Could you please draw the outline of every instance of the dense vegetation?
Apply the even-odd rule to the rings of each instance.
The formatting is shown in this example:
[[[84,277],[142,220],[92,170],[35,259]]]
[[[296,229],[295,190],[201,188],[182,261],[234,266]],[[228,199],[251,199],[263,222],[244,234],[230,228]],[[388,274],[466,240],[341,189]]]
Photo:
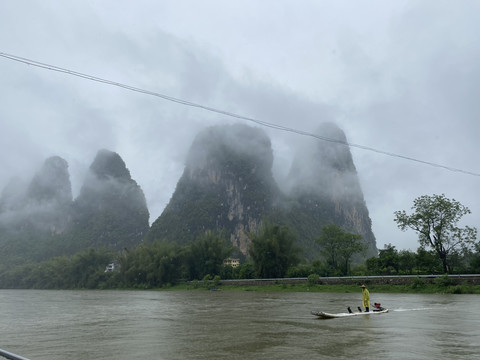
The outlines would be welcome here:
[[[250,255],[252,259],[257,276],[263,278],[279,278],[284,277],[290,267],[299,264],[298,254],[301,250],[294,245],[294,238],[287,228],[274,225],[264,224],[258,235],[253,235],[252,242],[250,249]]]
[[[434,283],[427,283],[419,279],[410,284],[396,285],[374,285],[372,284],[368,286],[370,292],[375,293],[399,293],[403,294],[408,293],[439,294],[439,293],[450,294],[480,294],[480,285],[454,284],[450,281],[448,277],[442,277],[435,279]],[[236,286],[238,285],[223,285],[219,288],[223,290],[236,291],[252,291],[275,292],[315,292],[358,293],[358,285],[325,285],[307,283],[305,284],[281,284]],[[185,284],[172,287],[172,289],[189,289],[198,288],[200,284]],[[209,286],[205,288],[211,288],[210,283]]]
[[[289,230],[270,224],[256,239],[252,256],[238,267],[234,268],[223,264],[223,260],[236,251],[222,233],[207,232],[194,242],[187,245],[181,245],[164,241],[143,245],[131,250],[118,253],[105,250],[88,249],[69,257],[57,257],[41,262],[0,268],[0,288],[82,289],[133,288],[143,289],[168,287],[188,281],[199,283],[212,281],[217,282],[221,279],[247,279],[276,276],[281,277],[308,277],[312,279],[322,276],[354,275],[358,276],[369,275],[443,274],[442,262],[435,252],[419,248],[417,252],[405,250],[399,251],[391,244],[379,251],[379,256],[370,258],[363,264],[352,267],[349,272],[345,272],[345,266],[340,262],[336,268],[329,260],[318,259],[312,262],[299,264]],[[451,273],[480,273],[480,247],[452,259]],[[109,272],[105,272],[106,265],[113,262],[116,264],[116,270]],[[282,255],[274,249],[283,249]]]
[[[362,252],[366,250],[366,246],[361,241],[362,237],[357,234],[347,233],[338,226],[333,224],[330,224],[323,227],[321,235],[317,240],[321,248],[321,252],[326,260],[327,265],[332,269],[339,269],[344,274],[348,274],[350,270],[350,266],[351,260],[354,254]]]

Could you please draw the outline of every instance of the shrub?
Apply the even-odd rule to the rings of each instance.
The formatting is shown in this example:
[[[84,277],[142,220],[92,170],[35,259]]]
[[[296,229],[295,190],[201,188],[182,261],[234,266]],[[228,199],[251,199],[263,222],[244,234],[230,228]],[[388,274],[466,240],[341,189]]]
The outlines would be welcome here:
[[[307,279],[308,285],[311,286],[316,285],[318,282],[320,278],[321,277],[317,274],[310,274]]]
[[[412,288],[415,289],[420,288],[424,286],[424,282],[421,278],[417,277],[418,278],[415,278],[411,285]]]
[[[444,276],[435,279],[435,284],[442,287],[447,287],[451,285],[452,285],[452,281],[450,277],[447,275],[442,275]]]
[[[203,287],[208,288],[210,287],[210,281],[212,280],[212,276],[209,274],[208,274],[204,276],[203,281]]]

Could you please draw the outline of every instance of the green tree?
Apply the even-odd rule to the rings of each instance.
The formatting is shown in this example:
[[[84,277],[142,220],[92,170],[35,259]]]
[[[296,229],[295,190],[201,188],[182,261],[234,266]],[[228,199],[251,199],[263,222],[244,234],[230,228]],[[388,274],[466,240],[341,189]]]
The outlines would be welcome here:
[[[362,236],[358,234],[346,233],[341,247],[339,253],[341,258],[343,262],[342,265],[342,269],[345,275],[350,274],[350,266],[353,255],[359,253],[364,252],[368,247],[361,242]]]
[[[242,279],[254,279],[257,275],[255,272],[255,268],[251,262],[246,262],[238,267],[238,274],[237,278]]]
[[[371,257],[366,260],[366,267],[369,275],[376,275],[380,273],[380,263],[378,258],[376,257]]]
[[[208,230],[195,241],[190,244],[190,251],[188,265],[190,268],[190,277],[193,279],[203,279],[205,275],[209,274],[213,276],[222,274],[223,260],[230,256],[233,250],[233,246],[228,240],[222,232],[215,232]]]
[[[117,256],[120,267],[118,285],[129,287],[140,287],[144,288],[161,287],[171,284],[175,284],[182,277],[183,255],[183,248],[177,244],[164,241],[156,241],[151,244],[143,245],[131,250],[126,250]]]
[[[72,288],[89,288],[91,289],[97,287],[98,283],[101,280],[97,274],[103,274],[105,267],[112,259],[113,254],[103,249],[96,250],[91,248],[90,249],[86,249],[76,254],[70,258],[69,263],[66,269],[64,269],[64,273],[68,278],[68,282]]]
[[[396,211],[394,220],[402,231],[406,231],[409,227],[418,233],[420,245],[423,247],[432,248],[440,259],[442,263],[444,273],[451,272],[450,256],[459,250],[465,251],[473,247],[476,243],[477,229],[467,226],[461,228],[457,226],[458,223],[464,215],[472,213],[469,209],[454,199],[447,199],[444,194],[429,196],[427,195],[421,196],[414,200],[413,212],[410,216],[404,211]]]
[[[480,244],[477,244],[476,247],[475,252],[472,251],[470,254],[469,258],[470,266],[470,272],[473,273],[480,273]]]
[[[417,249],[416,260],[416,265],[419,272],[422,273],[433,274],[441,272],[442,267],[441,262],[439,258],[436,253],[432,250],[427,250],[421,247]]]
[[[249,253],[252,258],[256,272],[261,278],[277,278],[284,277],[288,268],[297,265],[299,262],[298,254],[299,250],[294,244],[294,237],[287,227],[282,227],[265,223],[261,229],[258,235],[253,235],[251,244],[249,249]]]
[[[334,270],[338,270],[344,274],[348,274],[350,269],[350,263],[353,255],[361,252],[365,250],[366,246],[361,242],[362,236],[357,234],[348,233],[335,224],[330,224],[322,227],[322,232],[319,238],[315,240],[321,247],[321,252],[330,267]]]
[[[398,275],[399,267],[399,259],[398,252],[394,245],[388,244],[389,245],[384,245],[384,249],[379,250],[379,259],[380,267],[389,275],[393,269]]]
[[[398,257],[399,269],[405,272],[405,273],[412,274],[416,264],[416,255],[414,252],[407,250],[402,250],[398,253]]]

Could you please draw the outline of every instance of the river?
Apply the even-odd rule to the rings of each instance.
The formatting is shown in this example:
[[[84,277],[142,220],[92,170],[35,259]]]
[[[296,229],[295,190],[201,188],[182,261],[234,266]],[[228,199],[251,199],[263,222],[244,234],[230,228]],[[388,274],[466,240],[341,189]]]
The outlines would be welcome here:
[[[371,294],[371,299],[390,309],[390,313],[326,320],[319,320],[310,314],[311,310],[321,310],[331,312],[345,312],[348,305],[354,308],[360,303],[361,293],[280,293],[214,291],[66,291],[0,290],[0,348],[34,360],[66,360],[197,359],[418,359],[480,359],[480,297],[476,295],[423,295]]]

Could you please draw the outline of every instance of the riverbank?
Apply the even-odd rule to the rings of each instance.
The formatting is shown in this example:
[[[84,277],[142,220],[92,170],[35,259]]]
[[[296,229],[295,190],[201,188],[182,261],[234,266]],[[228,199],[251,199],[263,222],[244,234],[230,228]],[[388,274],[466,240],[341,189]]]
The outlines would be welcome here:
[[[313,283],[304,278],[284,279],[264,279],[226,280],[202,282],[196,281],[180,284],[167,288],[171,290],[194,290],[199,289],[214,291],[247,291],[270,292],[319,292],[352,293],[358,292],[360,284],[366,284],[370,292],[383,293],[439,294],[480,294],[479,275],[432,276],[413,276],[363,277],[320,278]]]
[[[315,285],[311,286],[304,284],[288,284],[254,285],[248,285],[238,286],[228,285],[208,286],[183,283],[168,287],[159,289],[168,291],[177,290],[196,291],[194,290],[205,291],[234,291],[239,292],[243,291],[266,292],[296,292],[341,293],[354,293],[360,291],[358,286],[354,285]],[[480,285],[450,285],[446,286],[434,284],[424,284],[416,286],[406,285],[374,285],[368,286],[369,291],[375,293],[421,294],[480,294]]]
[[[300,292],[351,293],[355,293],[360,291],[359,287],[355,285],[315,285],[311,286],[303,284],[277,284],[275,285],[253,286],[243,286],[221,285],[219,287],[211,288],[208,290],[223,291],[248,291],[271,292]],[[450,285],[446,286],[434,284],[424,284],[416,286],[406,285],[372,285],[367,287],[371,293],[387,293],[410,294],[480,294],[480,285]],[[185,289],[194,289],[191,285]]]

